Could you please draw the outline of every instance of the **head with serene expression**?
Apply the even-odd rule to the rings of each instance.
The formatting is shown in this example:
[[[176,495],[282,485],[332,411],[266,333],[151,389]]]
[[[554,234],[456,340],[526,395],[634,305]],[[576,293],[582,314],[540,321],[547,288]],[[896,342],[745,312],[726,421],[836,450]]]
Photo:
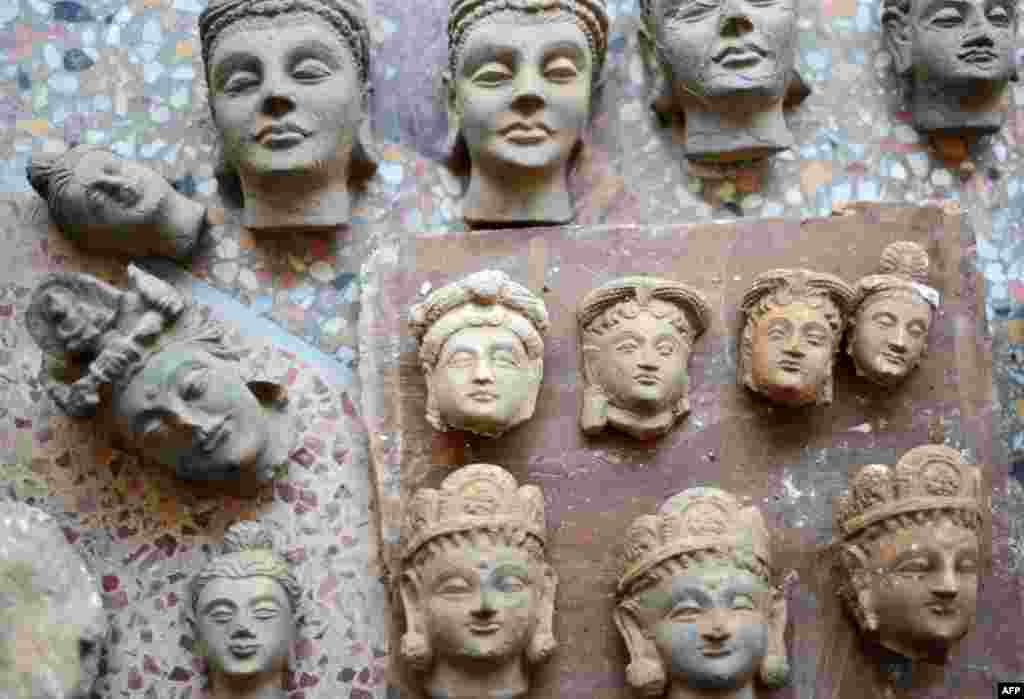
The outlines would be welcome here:
[[[449,73],[447,77],[450,121],[454,136],[451,163],[455,170],[470,171],[470,185],[463,208],[469,220],[562,222],[572,219],[566,181],[572,157],[582,142],[582,135],[588,123],[592,98],[599,81],[607,49],[608,20],[604,0],[529,0],[512,4],[502,0],[452,0],[448,13]],[[544,183],[540,195],[524,186],[529,183]]]
[[[927,285],[929,262],[928,255],[919,244],[908,242],[898,242],[888,245],[883,252],[879,273],[865,277],[857,283],[857,296],[848,334],[847,353],[852,357],[858,374],[881,386],[893,386],[905,379],[919,364],[927,348],[928,335],[940,300],[938,292]]]
[[[271,537],[256,522],[243,522],[233,526],[225,534],[222,555],[212,560],[190,580],[187,614],[201,655],[206,659],[214,688],[267,683],[280,683],[289,663],[291,646],[296,636],[298,612],[302,591],[287,563],[274,552]]]
[[[953,646],[967,634],[975,619],[980,561],[979,538],[982,520],[981,475],[977,467],[966,465],[959,452],[943,445],[926,445],[907,452],[895,466],[871,465],[861,468],[852,480],[850,491],[836,502],[837,538],[833,545],[841,581],[840,594],[864,634],[889,649],[910,658],[943,663]]]
[[[737,690],[752,684],[757,677],[771,687],[784,685],[789,671],[785,648],[786,604],[781,592],[771,586],[769,536],[760,512],[754,507],[742,507],[733,495],[715,488],[693,488],[671,497],[655,515],[640,516],[628,530],[614,617],[630,655],[626,681],[646,697],[656,697],[675,686],[696,690]]]
[[[370,41],[365,10],[360,0],[214,0],[200,16],[199,23],[212,115],[223,142],[224,157],[228,169],[239,176],[247,210],[260,204],[249,199],[271,199],[275,190],[346,190],[350,176],[371,174],[376,168],[367,120]],[[348,216],[346,197],[344,219]]]
[[[745,294],[741,303],[744,320],[739,357],[739,376],[744,386],[774,402],[795,407],[814,403],[826,405],[832,402],[834,361],[855,291],[836,276],[802,269],[779,269],[759,275]]]
[[[543,336],[549,325],[545,304],[542,300],[501,272],[487,269],[436,290],[411,310],[411,325],[419,343],[421,364],[427,381],[427,420],[438,430],[460,429],[495,437],[533,416],[543,374]]]
[[[600,432],[609,423],[640,439],[659,436],[669,430],[676,420],[689,412],[688,390],[689,386],[688,363],[693,344],[703,333],[710,321],[710,306],[700,291],[679,282],[651,277],[627,277],[612,281],[590,292],[581,304],[578,315],[585,383],[581,427],[588,434]]]
[[[60,230],[87,249],[146,255],[156,254],[180,259],[188,255],[197,241],[204,218],[204,207],[176,192],[168,181],[154,171],[136,162],[122,158],[105,148],[87,145],[75,145],[58,154],[42,153],[33,155],[27,168],[28,179],[35,190],[47,203],[51,216]]]
[[[413,669],[424,674],[428,694],[433,697],[519,697],[528,689],[527,666],[545,661],[557,647],[552,631],[556,575],[543,556],[546,538],[543,494],[534,486],[519,486],[509,472],[490,464],[473,464],[451,473],[438,490],[422,489],[410,500],[405,518],[400,589],[407,629],[401,640],[400,656]]]
[[[20,503],[0,501],[0,660],[0,683],[5,699],[90,699],[100,671],[108,633],[108,626],[96,576],[91,572],[77,551],[69,545],[61,529],[51,517],[40,510]]]

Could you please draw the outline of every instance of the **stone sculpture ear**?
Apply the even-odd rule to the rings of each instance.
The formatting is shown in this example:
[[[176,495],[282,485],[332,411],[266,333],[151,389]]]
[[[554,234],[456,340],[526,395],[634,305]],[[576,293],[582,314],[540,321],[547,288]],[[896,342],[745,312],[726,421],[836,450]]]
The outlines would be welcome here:
[[[403,573],[400,585],[400,593],[404,610],[407,628],[401,640],[400,654],[404,662],[417,672],[427,672],[433,663],[433,654],[426,632],[425,621],[420,603],[421,599],[421,581],[415,571],[408,570]]]
[[[368,97],[364,107],[364,117],[357,130],[355,144],[352,156],[350,177],[360,180],[367,179],[373,176],[377,171],[380,159],[380,155],[373,137],[369,115]]]
[[[781,687],[787,683],[790,670],[786,650],[784,635],[788,617],[787,610],[787,601],[784,593],[778,589],[773,589],[769,600],[768,619],[768,641],[766,653],[760,669],[760,677],[763,684],[772,688]]]
[[[557,648],[557,642],[553,632],[553,623],[555,598],[559,577],[552,566],[545,564],[541,586],[540,603],[537,610],[537,623],[530,643],[526,652],[529,664],[538,664],[547,661]]]
[[[631,659],[626,670],[628,684],[645,697],[659,697],[664,693],[667,680],[665,668],[654,642],[646,632],[638,615],[635,601],[628,600],[617,605],[613,613],[615,624],[626,644]]]
[[[651,80],[651,84],[649,93],[650,105],[662,127],[666,127],[671,124],[678,111],[674,104],[669,80],[666,74],[665,64],[661,57],[655,36],[646,22],[642,21],[637,35],[639,52],[647,72]]]
[[[462,111],[459,103],[456,85],[456,78],[449,69],[442,72],[442,90],[445,98],[448,129],[446,142],[447,164],[452,171],[460,175],[467,175],[471,168],[471,160],[467,145],[461,131]]]
[[[857,545],[848,545],[843,547],[840,553],[843,566],[846,569],[852,593],[850,600],[857,621],[865,631],[874,632],[878,630],[879,624],[877,614],[874,608],[874,596],[871,588],[869,563],[866,553]]]
[[[586,435],[593,435],[601,433],[607,425],[609,400],[597,380],[596,365],[600,349],[593,345],[584,345],[583,350],[583,369],[585,380],[585,388],[583,394],[583,402],[580,419],[581,429]]]
[[[906,75],[911,72],[913,63],[913,41],[911,35],[910,19],[907,13],[896,9],[887,8],[883,14],[882,21],[884,29],[884,43],[894,62],[897,74]]]

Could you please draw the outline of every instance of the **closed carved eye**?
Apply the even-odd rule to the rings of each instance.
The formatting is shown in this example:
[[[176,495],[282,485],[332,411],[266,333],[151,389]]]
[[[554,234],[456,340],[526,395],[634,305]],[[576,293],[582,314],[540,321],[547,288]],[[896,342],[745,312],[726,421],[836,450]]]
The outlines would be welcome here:
[[[497,86],[513,78],[515,74],[509,67],[502,63],[494,61],[486,64],[481,67],[473,73],[471,80],[474,84],[486,87]]]

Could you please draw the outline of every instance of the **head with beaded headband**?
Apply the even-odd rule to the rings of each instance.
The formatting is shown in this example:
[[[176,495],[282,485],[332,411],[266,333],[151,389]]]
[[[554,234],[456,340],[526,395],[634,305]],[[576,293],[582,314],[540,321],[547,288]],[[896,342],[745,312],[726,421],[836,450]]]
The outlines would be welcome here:
[[[738,372],[742,385],[774,402],[792,407],[812,404],[826,405],[831,403],[833,394],[833,365],[856,291],[845,282],[833,275],[802,269],[777,269],[759,275],[745,293],[740,306],[745,319],[740,344]]]
[[[888,245],[883,252],[878,274],[863,277],[856,285],[857,295],[848,333],[847,352],[852,358],[858,374],[881,386],[892,386],[904,380],[917,366],[927,348],[928,334],[940,301],[939,292],[927,285],[930,260],[927,253],[918,243],[902,241]]]
[[[485,270],[436,290],[422,302],[412,307],[410,324],[419,344],[420,361],[427,381],[427,421],[438,430],[462,429],[487,436],[497,436],[532,417],[543,376],[543,336],[549,324],[546,306],[541,299],[500,271]]]
[[[584,299],[577,314],[585,385],[580,427],[588,434],[600,433],[608,423],[639,439],[653,438],[666,433],[678,420],[689,412],[689,385],[688,362],[693,345],[710,323],[710,306],[701,291],[679,282],[651,277],[634,276],[614,280],[590,292]]]
[[[754,506],[743,507],[733,495],[720,489],[699,487],[684,491],[668,499],[655,514],[638,517],[627,532],[614,617],[629,652],[628,683],[646,697],[659,697],[669,688],[671,696],[697,696],[703,691],[735,691],[750,686],[758,675],[767,687],[785,684],[789,670],[785,647],[786,603],[782,592],[772,586],[770,540],[762,515]]]
[[[94,696],[109,633],[109,628],[97,577],[80,554],[69,543],[57,522],[41,510],[21,503],[0,499],[0,682],[4,699],[88,699]]]
[[[839,592],[863,633],[887,648],[909,658],[943,662],[953,645],[968,633],[976,612],[983,498],[980,469],[966,464],[960,453],[944,445],[925,445],[908,451],[895,466],[876,464],[862,467],[853,478],[849,492],[838,499],[835,505],[836,537],[833,544],[840,581]]]
[[[809,92],[795,71],[797,7],[796,0],[724,0],[712,2],[669,0],[640,0],[641,19],[640,48],[650,73],[654,76],[651,105],[665,123],[671,123],[677,114],[685,117],[687,158],[702,160],[749,160],[768,156],[792,146],[793,138],[782,115],[788,87],[798,102]]]
[[[568,175],[582,142],[606,56],[609,25],[604,0],[450,0],[448,20],[449,64],[447,78],[452,152],[449,164],[458,172],[469,172],[469,184],[463,204],[463,216],[472,223],[565,223],[575,216],[568,192]]]
[[[291,447],[291,425],[285,413],[285,388],[272,382],[245,380],[240,369],[241,352],[226,341],[223,326],[186,307],[185,299],[172,286],[134,266],[128,266],[129,288],[122,290],[87,274],[57,273],[46,277],[33,292],[25,320],[30,334],[50,360],[41,370],[41,379],[58,405],[72,416],[87,416],[102,407],[104,415],[123,445],[172,470],[181,478],[211,481],[265,481],[275,476]],[[54,358],[70,363],[66,377],[55,377]]]
[[[198,20],[213,120],[221,136],[225,169],[240,183],[245,209],[245,225],[256,228],[327,227],[349,222],[349,180],[373,174],[377,166],[368,121],[370,60],[368,23],[362,0],[212,0]]]
[[[249,521],[237,523],[226,531],[221,555],[213,559],[190,580],[186,615],[197,642],[198,654],[207,660],[211,683],[218,697],[251,696],[246,690],[255,686],[280,687],[280,696],[284,696],[284,675],[289,665],[291,648],[296,636],[302,591],[294,574],[285,560],[275,553],[272,537],[259,523]]]
[[[475,463],[448,474],[438,489],[420,489],[407,505],[402,538],[400,591],[407,629],[401,640],[400,657],[423,677],[429,696],[456,699],[483,697],[521,697],[528,689],[527,667],[544,661],[554,652],[553,619],[557,575],[545,559],[545,518],[543,494],[535,485],[519,486],[512,475],[498,466]]]

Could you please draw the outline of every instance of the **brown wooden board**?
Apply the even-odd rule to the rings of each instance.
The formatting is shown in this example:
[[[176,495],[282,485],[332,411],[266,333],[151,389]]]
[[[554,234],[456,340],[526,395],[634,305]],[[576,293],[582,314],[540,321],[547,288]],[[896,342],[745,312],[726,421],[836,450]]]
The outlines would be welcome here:
[[[1024,677],[1024,644],[1018,587],[1005,546],[991,543],[1005,541],[1006,522],[998,514],[985,525],[987,561],[979,595],[978,625],[960,645],[946,667],[909,664],[861,641],[838,601],[824,550],[832,536],[832,503],[856,468],[867,463],[894,463],[903,452],[926,442],[945,442],[982,466],[987,487],[1004,487],[1008,471],[994,435],[995,396],[982,302],[973,261],[973,237],[955,206],[942,209],[860,203],[827,218],[803,221],[769,220],[723,224],[510,230],[405,238],[383,246],[365,266],[360,368],[386,548],[395,544],[401,520],[401,502],[419,487],[434,487],[457,466],[483,461],[506,467],[523,483],[539,484],[546,496],[550,558],[561,579],[556,610],[557,656],[535,674],[531,697],[632,697],[625,680],[626,652],[612,621],[617,556],[625,530],[636,516],[653,512],[670,495],[697,485],[721,486],[762,509],[772,531],[775,568],[789,599],[788,647],[793,671],[790,686],[773,692],[759,688],[759,697],[846,699],[872,697],[989,698],[997,678]],[[756,274],[778,267],[805,267],[835,274],[852,283],[875,271],[883,246],[898,239],[924,244],[932,259],[931,283],[942,293],[942,308],[932,329],[928,354],[916,373],[898,389],[878,389],[856,376],[845,351],[837,365],[834,404],[795,410],[775,408],[736,383],[739,299]],[[430,290],[486,268],[500,269],[545,297],[552,322],[545,349],[545,377],[534,418],[497,440],[431,430],[424,417],[426,389],[407,322],[409,307]],[[680,280],[704,290],[713,307],[711,327],[695,345],[690,365],[692,414],[663,439],[641,443],[611,431],[587,439],[577,426],[581,395],[575,309],[585,294],[602,283],[627,274],[648,274]],[[407,696],[417,696],[415,685],[393,657],[391,681]],[[391,648],[397,648],[402,629],[399,599],[393,594]],[[395,581],[394,550],[385,550]]]

